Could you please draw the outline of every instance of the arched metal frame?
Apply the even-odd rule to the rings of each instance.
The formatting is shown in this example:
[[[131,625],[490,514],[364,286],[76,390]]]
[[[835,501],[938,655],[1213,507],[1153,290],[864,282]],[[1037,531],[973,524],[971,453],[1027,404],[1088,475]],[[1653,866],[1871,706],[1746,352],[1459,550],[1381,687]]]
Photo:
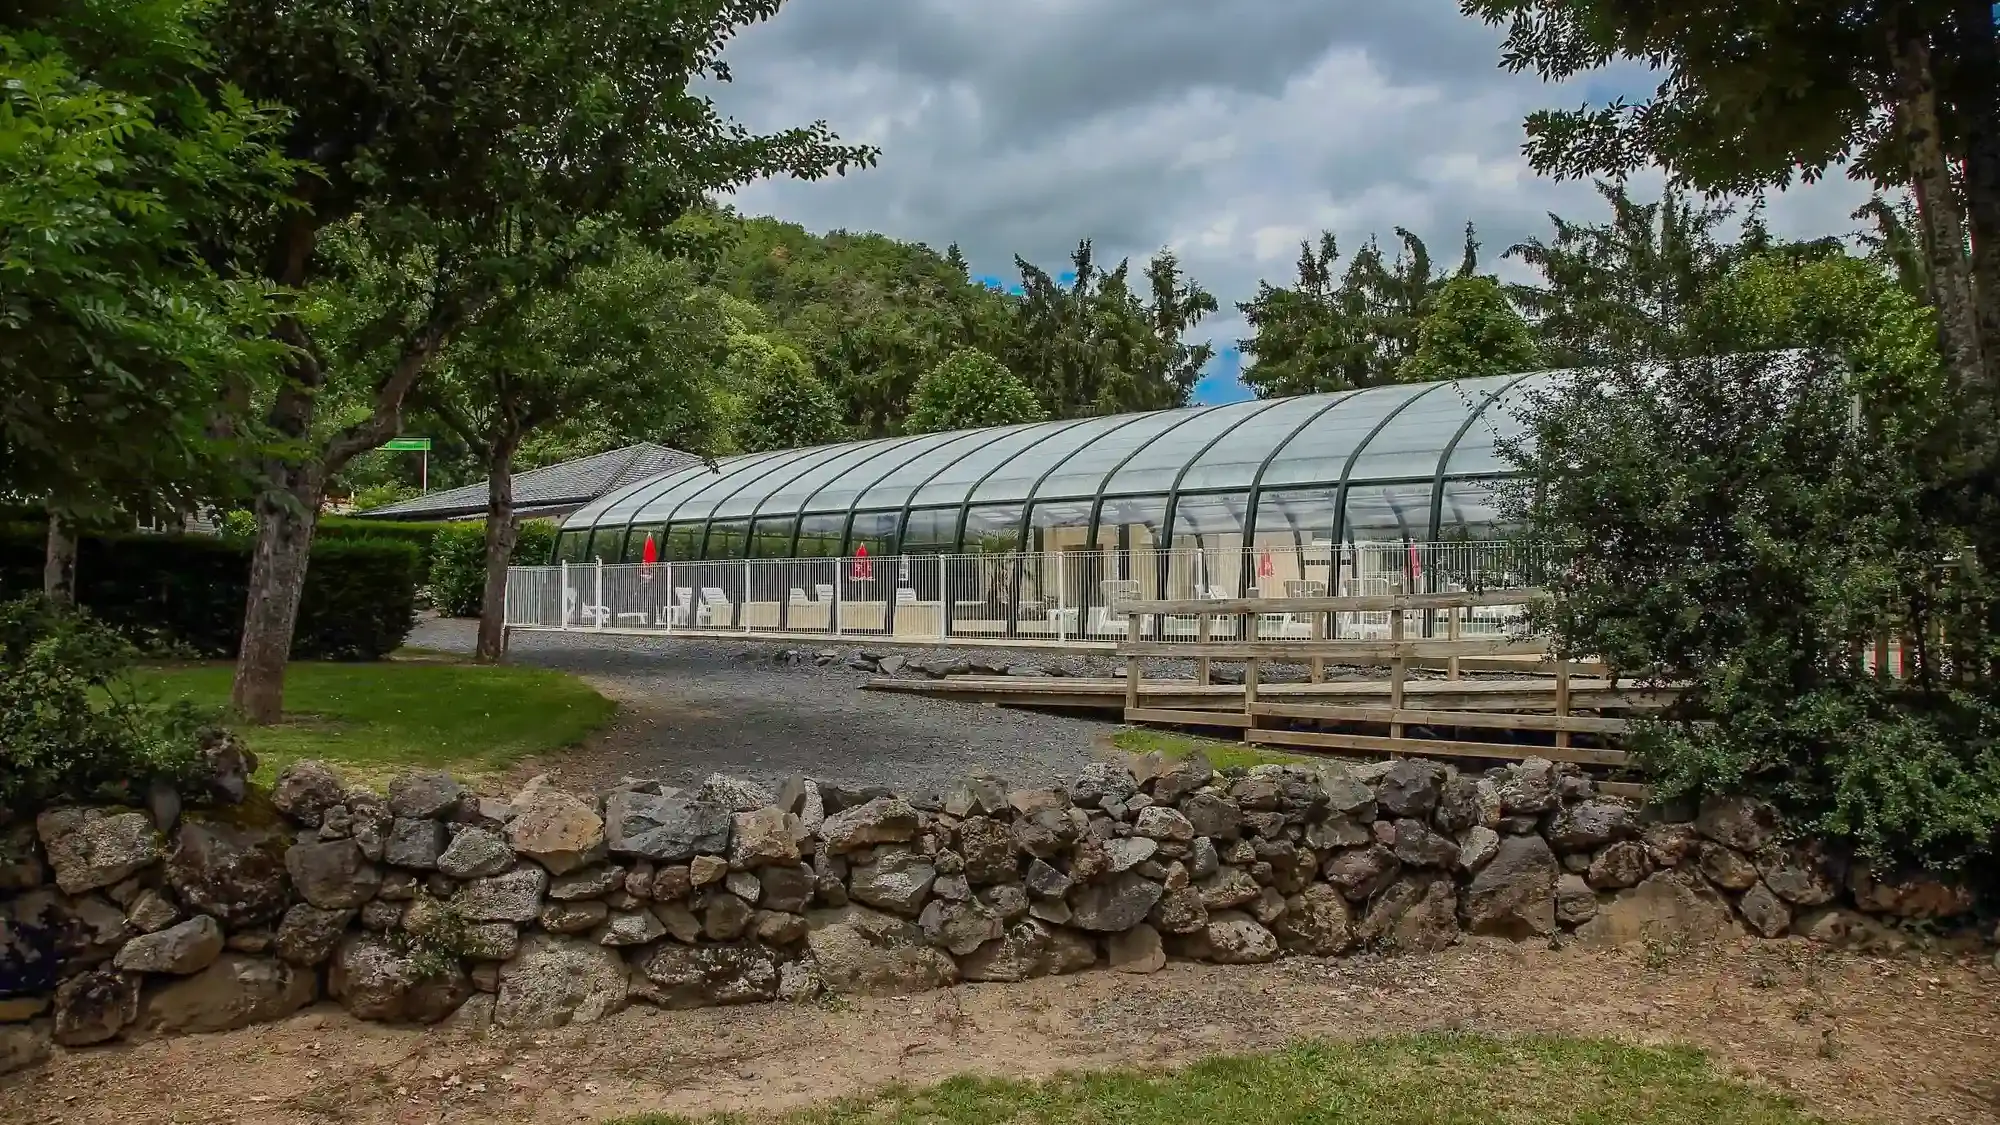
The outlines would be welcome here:
[[[705,558],[724,547],[715,532],[725,506],[762,488],[764,492],[745,518],[744,554],[752,548],[759,519],[792,516],[790,553],[797,555],[806,518],[842,515],[839,552],[852,552],[857,517],[863,512],[894,513],[889,553],[902,550],[922,491],[965,458],[1022,433],[1022,426],[877,440],[873,449],[857,449],[856,443],[753,455],[724,466],[714,479],[690,489],[708,469],[690,468],[629,486],[598,501],[600,512],[633,502],[620,536],[612,533],[617,524],[596,524],[584,530],[583,556],[601,544],[624,556],[637,525],[658,523],[671,531],[681,512],[707,498],[711,502],[693,546]],[[1119,418],[1096,416],[1054,422],[978,475],[952,503],[923,505],[922,511],[955,512],[945,550],[963,550],[976,497],[995,476],[1086,426],[1103,426],[1055,456],[1022,493],[983,500],[1020,507],[1016,540],[1019,551],[1033,550],[1036,509],[1049,482],[1104,439],[1146,419],[1161,421],[1158,410]],[[1242,495],[1242,540],[1254,543],[1271,472],[1317,423],[1368,391],[1351,389],[1313,407],[1263,454],[1245,488],[1208,484],[1186,493],[1182,489],[1195,465],[1250,423],[1285,403],[1276,399],[1247,410],[1190,452],[1163,487],[1165,506],[1158,542],[1163,549],[1172,548],[1187,497]],[[1450,481],[1498,474],[1451,474],[1451,461],[1464,438],[1500,400],[1531,376],[1524,373],[1482,392],[1444,444],[1430,478],[1366,479],[1369,485],[1430,485],[1428,519],[1390,504],[1407,537],[1439,538],[1443,530],[1445,485]],[[1108,499],[1157,494],[1135,484],[1110,492],[1117,476],[1143,455],[1173,441],[1174,434],[1206,413],[1197,409],[1167,421],[1107,468],[1090,494],[1085,542],[1096,543]],[[1357,483],[1354,473],[1372,444],[1407,410],[1446,383],[1418,388],[1395,404],[1349,449],[1334,487],[1332,536],[1341,543],[1350,532],[1348,504]],[[883,483],[928,456],[936,456],[940,463],[896,500],[875,494]],[[845,507],[816,511],[818,498],[843,481],[857,480],[872,472]],[[837,466],[837,471],[796,501],[771,505],[783,491],[814,473]],[[664,515],[648,515],[646,507],[685,488]],[[1247,550],[1238,587],[1247,589],[1252,562]]]
[[[1434,478],[1427,538],[1434,543],[1440,537],[1444,488],[1448,468],[1451,458],[1464,437],[1494,403],[1528,378],[1533,373],[1524,373],[1490,392],[1471,413],[1445,446],[1439,458],[1437,471]]]

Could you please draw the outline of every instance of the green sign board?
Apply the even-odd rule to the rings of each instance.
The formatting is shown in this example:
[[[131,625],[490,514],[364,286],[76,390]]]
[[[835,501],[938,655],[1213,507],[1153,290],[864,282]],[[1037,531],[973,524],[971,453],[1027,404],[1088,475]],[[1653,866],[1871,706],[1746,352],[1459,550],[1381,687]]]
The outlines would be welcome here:
[[[429,451],[431,447],[431,439],[424,437],[403,437],[389,440],[382,448],[386,450],[399,451]]]

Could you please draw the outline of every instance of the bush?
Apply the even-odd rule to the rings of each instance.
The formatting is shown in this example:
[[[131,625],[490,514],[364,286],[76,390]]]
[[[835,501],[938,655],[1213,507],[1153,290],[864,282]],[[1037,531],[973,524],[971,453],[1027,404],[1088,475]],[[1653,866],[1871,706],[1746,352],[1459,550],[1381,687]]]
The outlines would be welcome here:
[[[145,648],[211,658],[231,658],[238,648],[247,593],[251,543],[230,537],[135,534],[84,535],[78,550],[78,601],[98,620]],[[383,540],[343,541],[337,538],[314,543],[291,654],[297,659],[376,660],[399,646],[415,622],[415,593],[422,572],[422,555],[410,544]],[[0,596],[19,596],[40,590],[44,529],[14,524],[0,529]]]
[[[2000,498],[1984,414],[1937,360],[1933,316],[1869,263],[1837,255],[1803,264],[1776,254],[1747,260],[1705,295],[1690,323],[1698,344],[1722,360],[1615,365],[1548,392],[1526,411],[1530,443],[1507,443],[1526,480],[1506,507],[1526,522],[1535,545],[1568,562],[1550,577],[1556,596],[1547,621],[1564,651],[1599,654],[1622,675],[1683,687],[1672,721],[1649,728],[1634,748],[1663,796],[1745,793],[1773,800],[1801,830],[1879,861],[1978,869],[2000,846],[2000,599],[1982,569],[2000,552]],[[1881,638],[1903,638],[1907,675],[1880,679],[1859,657]]]
[[[129,643],[82,612],[63,611],[37,595],[0,604],[0,807],[19,814],[62,802],[130,799],[143,794],[150,781],[163,780],[183,787],[198,776],[201,764],[199,721],[186,705],[164,708],[139,703],[127,673],[136,652]]]
[[[904,428],[912,434],[1045,421],[1049,417],[1032,390],[998,360],[975,348],[963,348],[956,350],[925,373],[917,382]]]
[[[447,525],[434,538],[430,566],[430,595],[433,606],[444,616],[473,617],[480,614],[485,580],[485,525],[483,521]],[[523,524],[510,560],[512,565],[537,566],[547,564],[558,526],[550,520],[531,520]]]
[[[1954,413],[1948,395],[1898,377],[1912,370],[1852,370],[1822,359],[1763,357],[1609,370],[1551,391],[1527,412],[1534,444],[1513,449],[1528,481],[1513,503],[1534,544],[1554,560],[1547,622],[1565,653],[1598,655],[1622,677],[1680,688],[1669,722],[1648,726],[1633,747],[1661,797],[1746,793],[1773,801],[1804,834],[1840,843],[1871,859],[1949,870],[1994,853],[2000,832],[2000,693],[1971,524],[1959,520],[1935,482],[1953,475],[1926,447]],[[1912,674],[1892,681],[1864,668],[1859,656],[1883,636],[1905,637]]]

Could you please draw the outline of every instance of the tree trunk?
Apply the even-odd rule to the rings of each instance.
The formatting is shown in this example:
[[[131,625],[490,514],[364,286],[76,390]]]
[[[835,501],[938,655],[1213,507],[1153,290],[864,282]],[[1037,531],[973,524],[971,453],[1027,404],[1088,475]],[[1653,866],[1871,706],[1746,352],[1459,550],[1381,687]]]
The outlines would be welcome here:
[[[284,684],[324,483],[323,471],[315,463],[284,467],[256,503],[257,536],[253,554],[243,629],[232,690],[232,704],[243,719],[255,724],[271,724],[282,718]]]
[[[1968,389],[1983,388],[1986,383],[1974,289],[1967,253],[1963,215],[1942,146],[1935,77],[1925,31],[1904,20],[1890,32],[1890,54],[1895,67],[1896,121],[1906,140],[1911,188],[1924,229],[1924,242],[1938,299],[1941,352],[1957,379]]]
[[[1958,79],[1951,97],[1965,121],[1964,181],[1972,245],[1972,272],[1979,332],[1986,369],[1988,394],[2000,399],[2000,32],[1996,32],[1992,5],[1986,0],[1960,0],[1957,11]]]
[[[74,606],[75,600],[77,544],[74,526],[64,517],[51,511],[48,520],[43,581],[45,595],[54,603],[64,606]]]
[[[505,620],[505,598],[511,554],[517,542],[519,529],[515,520],[511,479],[511,462],[520,441],[519,433],[508,433],[495,440],[488,453],[489,491],[485,537],[485,580],[475,658],[480,661],[497,662],[502,656]]]

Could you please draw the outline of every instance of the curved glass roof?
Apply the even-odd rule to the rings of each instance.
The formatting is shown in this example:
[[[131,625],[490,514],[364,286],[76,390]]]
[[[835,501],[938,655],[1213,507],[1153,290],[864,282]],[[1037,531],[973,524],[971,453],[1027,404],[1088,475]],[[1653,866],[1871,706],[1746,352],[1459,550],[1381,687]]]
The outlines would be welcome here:
[[[565,520],[566,530],[732,521],[806,515],[850,517],[859,513],[1100,501],[1107,497],[1223,495],[1246,499],[1254,492],[1398,483],[1428,495],[1448,478],[1489,477],[1506,472],[1495,446],[1521,429],[1513,408],[1561,373],[1548,372],[1415,384],[1397,384],[1340,393],[882,439],[722,458],[714,467],[688,467],[608,493]]]

